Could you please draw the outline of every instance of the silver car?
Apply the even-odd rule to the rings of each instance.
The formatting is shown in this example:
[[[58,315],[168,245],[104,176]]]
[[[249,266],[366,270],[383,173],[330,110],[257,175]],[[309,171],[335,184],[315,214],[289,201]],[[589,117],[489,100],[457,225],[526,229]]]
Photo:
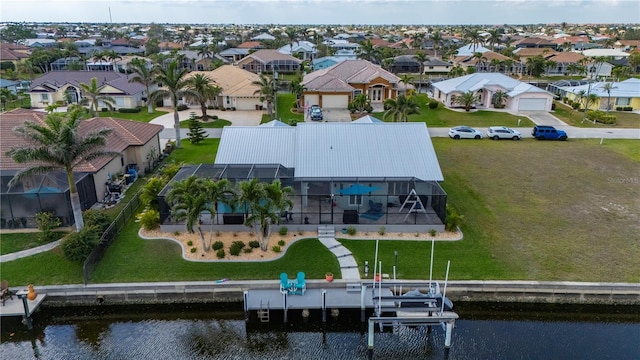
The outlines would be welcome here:
[[[489,127],[486,134],[488,138],[495,140],[504,139],[521,140],[521,133],[516,130],[506,127],[500,126]]]
[[[455,139],[467,138],[472,139],[482,139],[482,132],[467,126],[456,126],[458,127],[451,128],[448,133],[450,138]]]

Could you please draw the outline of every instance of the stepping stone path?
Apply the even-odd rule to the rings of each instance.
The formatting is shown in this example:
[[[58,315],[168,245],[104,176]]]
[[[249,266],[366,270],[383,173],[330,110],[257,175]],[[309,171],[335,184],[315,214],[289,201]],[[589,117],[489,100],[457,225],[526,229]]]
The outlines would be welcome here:
[[[357,262],[355,260],[351,252],[338,241],[335,238],[335,228],[332,226],[323,225],[318,227],[318,235],[319,241],[331,251],[335,255],[339,262],[341,270],[341,278],[347,280],[361,280]]]

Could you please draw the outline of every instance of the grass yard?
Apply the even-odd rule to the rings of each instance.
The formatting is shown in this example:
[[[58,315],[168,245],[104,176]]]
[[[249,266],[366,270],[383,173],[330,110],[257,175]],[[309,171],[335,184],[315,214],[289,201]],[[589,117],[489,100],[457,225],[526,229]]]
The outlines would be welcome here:
[[[221,128],[233,124],[229,121],[224,119],[218,119],[216,120],[210,120],[205,122],[201,121],[200,122],[202,126],[202,128]],[[180,128],[189,128],[189,120],[184,120],[180,122]]]
[[[610,113],[615,115],[617,123],[615,124],[603,124],[599,123],[593,124],[593,122],[588,120],[582,122],[584,113],[574,110],[569,106],[558,101],[555,101],[556,111],[552,114],[569,125],[577,127],[590,128],[629,128],[640,129],[640,115],[629,112],[619,111],[611,111]]]
[[[37,286],[40,285],[65,284],[83,284],[83,268],[82,263],[73,262],[65,258],[59,247],[49,251],[24,258],[2,263],[2,279],[8,279],[10,286],[24,285],[32,283]]]
[[[36,232],[29,232],[25,233],[4,233],[0,235],[0,255],[3,255],[20,251],[44,245],[49,242],[44,242],[39,239],[40,233]],[[58,236],[54,241],[63,237],[65,233],[63,232],[57,232]]]
[[[174,149],[167,160],[170,161],[174,161],[180,163],[191,164],[210,163],[214,162],[217,151],[219,145],[220,139],[207,138],[198,144],[191,144],[187,138],[182,139],[182,149]]]
[[[300,240],[289,247],[288,251],[282,259],[267,262],[217,263],[200,263],[182,260],[180,247],[174,242],[162,240],[142,240],[137,235],[139,224],[130,221],[112,245],[96,270],[91,280],[95,283],[152,281],[183,281],[214,280],[225,278],[234,280],[251,279],[278,279],[281,272],[293,274],[303,270],[308,278],[323,278],[326,272],[340,274],[338,260],[317,239]],[[273,236],[270,243],[272,246],[278,240]],[[239,239],[248,243],[249,239]]]
[[[291,111],[292,108],[295,101],[295,95],[290,93],[279,93],[277,97],[277,119],[285,123],[290,124],[292,120],[299,122],[304,122],[304,113],[295,113]]]
[[[437,109],[429,109],[428,104],[429,98],[424,94],[416,94],[420,107],[420,114],[414,114],[409,116],[409,122],[426,122],[427,126],[438,127],[451,127],[461,125],[466,125],[474,127],[504,126],[513,127],[517,127],[519,118],[521,120],[520,127],[533,127],[535,124],[525,117],[519,117],[505,112],[480,110],[471,112],[455,111],[444,108],[440,103]],[[384,112],[375,112],[371,115],[382,120],[384,116]]]
[[[144,122],[149,122],[154,119],[162,115],[167,114],[167,112],[163,111],[154,110],[154,113],[149,114],[146,107],[143,107],[140,112],[136,113],[123,113],[115,111],[100,112],[99,115],[101,117],[110,117],[130,120]]]

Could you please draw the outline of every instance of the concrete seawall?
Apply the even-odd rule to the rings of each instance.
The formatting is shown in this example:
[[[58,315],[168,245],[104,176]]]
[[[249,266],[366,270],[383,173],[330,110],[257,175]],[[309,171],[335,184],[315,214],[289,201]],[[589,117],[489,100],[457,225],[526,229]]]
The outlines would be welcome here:
[[[82,285],[36,286],[36,291],[48,294],[45,306],[65,306],[98,304],[171,303],[196,303],[243,302],[243,291],[250,289],[278,288],[279,282],[275,280],[263,280],[261,281],[228,281],[223,283],[209,282],[133,283]],[[567,282],[515,281],[452,281],[447,284],[446,295],[454,301],[471,301],[577,304],[640,305],[640,283],[601,283]],[[307,280],[307,288],[344,288],[352,282],[337,280],[330,283],[323,280]],[[397,282],[398,286],[403,282]]]

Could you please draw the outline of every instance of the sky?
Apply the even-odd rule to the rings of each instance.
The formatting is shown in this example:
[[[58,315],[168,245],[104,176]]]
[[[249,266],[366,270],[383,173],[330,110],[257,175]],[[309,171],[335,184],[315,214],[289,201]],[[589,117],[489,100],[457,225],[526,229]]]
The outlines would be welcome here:
[[[1,0],[0,5],[0,22],[91,22],[138,23],[229,24],[405,24],[445,25],[450,24],[490,24],[494,25],[511,24],[556,23],[640,23],[640,1],[618,0],[588,0],[576,1],[554,0],[499,0],[487,1],[463,0],[219,0]]]

